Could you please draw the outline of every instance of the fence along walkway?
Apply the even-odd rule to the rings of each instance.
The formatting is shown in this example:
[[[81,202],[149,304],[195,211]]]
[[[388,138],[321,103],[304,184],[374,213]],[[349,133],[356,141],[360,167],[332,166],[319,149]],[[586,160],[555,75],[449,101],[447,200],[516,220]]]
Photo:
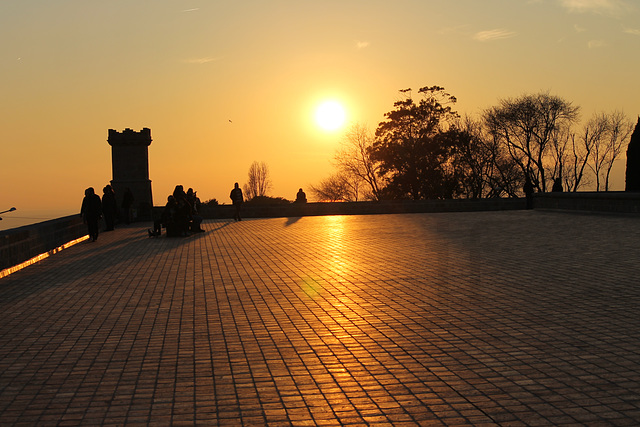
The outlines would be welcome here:
[[[102,234],[96,243],[84,242],[0,280],[0,418],[3,424],[174,424],[267,425],[436,424],[566,424],[631,425],[640,422],[640,287],[636,286],[640,271],[640,224],[635,217],[572,214],[534,211],[307,217],[204,222],[207,232],[182,239],[147,239],[145,227],[133,226]]]

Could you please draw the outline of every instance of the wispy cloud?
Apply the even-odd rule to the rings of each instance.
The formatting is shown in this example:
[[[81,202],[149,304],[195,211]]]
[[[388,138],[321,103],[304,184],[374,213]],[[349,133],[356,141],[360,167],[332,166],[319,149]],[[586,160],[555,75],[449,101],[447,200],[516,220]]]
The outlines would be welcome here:
[[[574,25],[574,29],[577,33],[581,33],[587,31],[586,28],[579,26],[581,25],[576,24]]]
[[[494,29],[492,30],[483,31],[476,33],[473,37],[473,39],[483,42],[496,40],[509,38],[515,36],[517,33],[504,29]]]
[[[588,48],[591,49],[601,48],[606,46],[606,43],[602,40],[590,40],[587,44]]]
[[[618,15],[630,9],[629,5],[624,0],[560,0],[561,5],[570,12],[583,13],[591,13],[605,15]]]
[[[367,48],[370,44],[369,42],[363,41],[357,41],[356,44],[356,48],[358,49],[362,49]]]
[[[192,12],[200,10],[200,8],[189,8],[191,9],[185,9],[181,11],[183,12]]]
[[[630,28],[624,27],[623,32],[627,34],[635,35],[640,36],[640,29],[634,28]]]
[[[217,61],[221,59],[222,58],[216,57],[203,57],[199,58],[192,58],[183,60],[182,62],[190,64],[203,64]]]

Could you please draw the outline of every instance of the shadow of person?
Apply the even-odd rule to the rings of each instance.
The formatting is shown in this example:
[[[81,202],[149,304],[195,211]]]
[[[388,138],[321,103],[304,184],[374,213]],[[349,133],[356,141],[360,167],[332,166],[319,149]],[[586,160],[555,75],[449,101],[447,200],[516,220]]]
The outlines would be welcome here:
[[[210,230],[211,232],[220,230],[232,224],[232,222],[224,222],[226,223],[222,224],[219,226]]]
[[[301,219],[301,217],[290,217],[286,219],[285,226],[289,226],[295,223]]]

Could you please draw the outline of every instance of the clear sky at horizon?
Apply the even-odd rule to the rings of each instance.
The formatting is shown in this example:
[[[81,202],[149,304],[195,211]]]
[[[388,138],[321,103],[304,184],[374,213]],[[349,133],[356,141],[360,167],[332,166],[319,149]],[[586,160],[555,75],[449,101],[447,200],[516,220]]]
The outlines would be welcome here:
[[[344,105],[347,123],[366,124],[373,130],[391,109],[400,89],[439,85],[458,98],[457,111],[474,116],[504,98],[547,90],[580,106],[583,119],[598,111],[623,110],[634,122],[640,111],[640,2],[633,0],[506,0],[292,1],[108,0],[6,0],[0,3],[2,99],[0,103],[0,136],[3,164],[0,170],[1,209],[44,209],[78,211],[85,187],[94,186],[98,192],[111,180],[111,154],[107,139],[108,130],[151,128],[150,171],[155,204],[162,204],[177,183],[196,189],[202,200],[214,198],[226,204],[234,182],[244,183],[252,161],[266,162],[273,182],[271,195],[293,199],[298,188],[315,184],[333,172],[330,161],[345,129],[328,132],[314,124],[314,109],[323,101],[333,98]],[[613,189],[624,189],[623,158],[614,172]]]

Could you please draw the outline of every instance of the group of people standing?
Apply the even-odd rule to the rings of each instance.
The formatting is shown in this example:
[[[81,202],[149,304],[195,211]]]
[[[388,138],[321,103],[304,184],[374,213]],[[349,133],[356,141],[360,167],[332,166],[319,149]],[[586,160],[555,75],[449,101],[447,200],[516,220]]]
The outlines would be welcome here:
[[[88,229],[88,233],[92,241],[96,241],[98,237],[100,220],[104,218],[105,227],[104,231],[113,231],[120,213],[123,214],[123,221],[128,224],[131,219],[131,208],[133,204],[133,194],[128,187],[123,195],[122,210],[120,210],[116,201],[115,193],[111,185],[106,185],[103,189],[103,194],[102,198],[96,194],[94,188],[90,187],[85,190],[84,197],[81,208],[81,215]]]
[[[160,236],[163,226],[166,230],[167,236],[186,236],[192,233],[204,232],[201,226],[203,218],[199,214],[201,202],[194,190],[190,188],[185,192],[182,185],[177,185],[172,194],[168,196],[167,202],[159,218],[154,219],[154,228],[148,230],[149,237]],[[85,196],[82,203],[81,212],[84,221],[88,228],[88,232],[92,242],[98,239],[100,219],[104,218],[105,227],[104,231],[113,231],[120,215],[125,223],[130,224],[133,203],[134,199],[131,191],[128,187],[124,192],[121,208],[117,204],[115,192],[110,184],[103,188],[103,194],[102,198],[96,194],[94,188],[90,187],[85,190]],[[234,220],[241,221],[241,209],[244,199],[242,190],[236,181],[230,194],[230,198],[234,207]],[[301,188],[296,196],[296,203],[306,203],[306,196]]]

